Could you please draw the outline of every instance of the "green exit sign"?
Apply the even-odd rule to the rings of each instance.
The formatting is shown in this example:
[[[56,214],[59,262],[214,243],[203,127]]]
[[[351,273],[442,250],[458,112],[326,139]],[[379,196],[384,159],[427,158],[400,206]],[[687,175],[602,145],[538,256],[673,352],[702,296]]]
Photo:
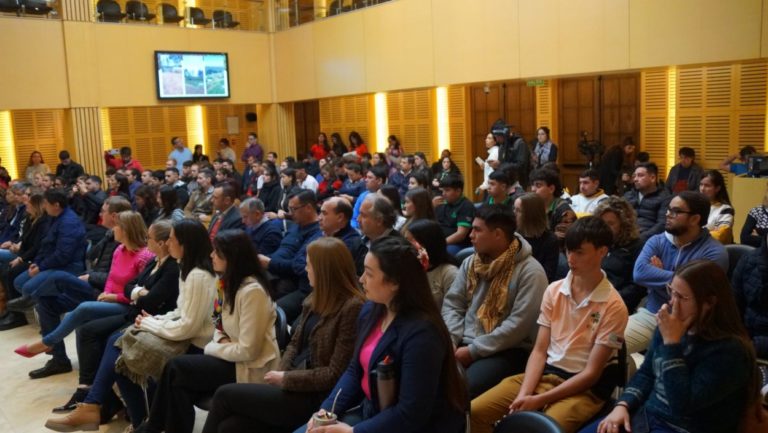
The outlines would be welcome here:
[[[528,80],[525,84],[529,87],[534,87],[541,86],[545,85],[545,80],[541,79],[536,79],[538,80]]]

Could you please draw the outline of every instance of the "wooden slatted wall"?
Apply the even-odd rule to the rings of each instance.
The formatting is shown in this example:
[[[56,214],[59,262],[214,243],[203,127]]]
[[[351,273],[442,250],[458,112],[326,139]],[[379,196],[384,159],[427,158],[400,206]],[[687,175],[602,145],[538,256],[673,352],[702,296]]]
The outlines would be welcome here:
[[[470,122],[469,115],[470,111],[469,104],[469,88],[466,86],[450,86],[448,89],[448,116],[451,157],[458,166],[465,177],[465,183],[464,196],[472,198],[473,189],[472,185],[476,185],[480,183],[480,179],[473,179],[472,170],[473,159],[472,152],[472,145],[470,139]]]
[[[552,141],[558,143],[558,128],[555,108],[557,100],[556,89],[558,84],[556,80],[545,80],[545,84],[541,86],[536,86],[536,128],[543,126],[549,127]],[[528,137],[526,139],[532,139]]]
[[[208,151],[211,156],[214,156],[218,147],[218,143],[221,138],[227,138],[238,156],[238,161],[235,161],[239,171],[244,167],[239,158],[243,151],[247,138],[248,133],[252,131],[257,132],[256,123],[247,123],[245,117],[245,112],[256,112],[256,105],[204,105],[205,113],[205,123],[208,140]],[[237,117],[239,124],[239,134],[229,134],[227,127],[227,117]]]
[[[416,152],[423,152],[430,164],[439,156],[437,152],[436,116],[435,103],[435,89],[426,89],[387,93],[387,107],[389,134],[393,134],[398,137],[406,153],[412,154]]]
[[[348,146],[348,137],[350,132],[357,131],[369,147],[369,151],[373,151],[369,144],[374,142],[373,135],[374,113],[371,111],[373,95],[359,95],[343,97],[322,99],[320,101],[320,128],[330,137],[332,133],[337,132],[342,136],[344,143]]]
[[[667,133],[667,123],[668,75],[666,69],[656,69],[641,72],[641,125],[639,149],[649,153],[652,161],[656,162],[661,173],[667,173],[668,169],[666,161]]]
[[[35,150],[40,151],[46,164],[54,171],[59,162],[58,155],[60,150],[65,149],[64,142],[64,110],[58,109],[56,110],[19,110],[11,112],[11,116],[13,132],[13,139],[16,155],[16,159],[19,175],[23,176],[24,171],[28,163],[30,155]],[[73,153],[72,157],[77,160],[78,156]]]
[[[109,108],[109,133],[112,148],[119,148],[123,146],[128,146],[132,148],[134,157],[139,160],[145,168],[154,169],[160,169],[164,167],[168,155],[172,149],[171,142],[172,137],[179,136],[187,140],[187,127],[185,106],[170,106],[168,107],[143,107]]]
[[[93,21],[95,7],[95,3],[93,3],[89,0],[67,0],[62,2],[62,16],[65,21],[80,21],[84,22]]]

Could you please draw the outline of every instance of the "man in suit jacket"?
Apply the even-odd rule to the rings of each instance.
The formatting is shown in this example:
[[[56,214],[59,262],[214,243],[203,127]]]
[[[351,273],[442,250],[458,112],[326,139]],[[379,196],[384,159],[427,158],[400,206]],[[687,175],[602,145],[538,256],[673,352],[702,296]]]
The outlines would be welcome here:
[[[239,210],[234,204],[237,198],[236,189],[231,183],[226,182],[222,182],[214,188],[212,199],[213,206],[215,214],[209,227],[209,234],[211,241],[220,230],[237,229],[244,229],[244,227]]]

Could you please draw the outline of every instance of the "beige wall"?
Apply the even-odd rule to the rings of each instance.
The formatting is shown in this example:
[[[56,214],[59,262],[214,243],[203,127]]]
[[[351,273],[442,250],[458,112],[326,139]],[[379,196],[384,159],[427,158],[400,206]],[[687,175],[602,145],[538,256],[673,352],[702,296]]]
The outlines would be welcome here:
[[[319,21],[270,35],[256,32],[182,28],[137,24],[112,24],[0,17],[0,40],[24,42],[0,45],[0,109],[143,106],[156,105],[153,53],[154,49],[227,51],[230,56],[232,103],[269,103],[507,79],[552,77],[575,74],[640,69],[660,66],[732,61],[768,56],[768,0],[471,0],[394,0],[387,3]]]

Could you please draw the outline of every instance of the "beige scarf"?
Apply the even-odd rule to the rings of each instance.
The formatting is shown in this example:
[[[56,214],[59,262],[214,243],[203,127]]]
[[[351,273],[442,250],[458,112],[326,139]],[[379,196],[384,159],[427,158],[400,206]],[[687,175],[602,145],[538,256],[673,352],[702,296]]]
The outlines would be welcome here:
[[[490,280],[490,285],[482,304],[477,312],[477,317],[486,333],[490,332],[502,321],[507,302],[509,283],[515,270],[515,256],[520,248],[520,242],[516,237],[506,251],[494,260],[487,264],[478,254],[474,255],[468,273],[468,297],[470,301],[478,284],[479,279]]]

